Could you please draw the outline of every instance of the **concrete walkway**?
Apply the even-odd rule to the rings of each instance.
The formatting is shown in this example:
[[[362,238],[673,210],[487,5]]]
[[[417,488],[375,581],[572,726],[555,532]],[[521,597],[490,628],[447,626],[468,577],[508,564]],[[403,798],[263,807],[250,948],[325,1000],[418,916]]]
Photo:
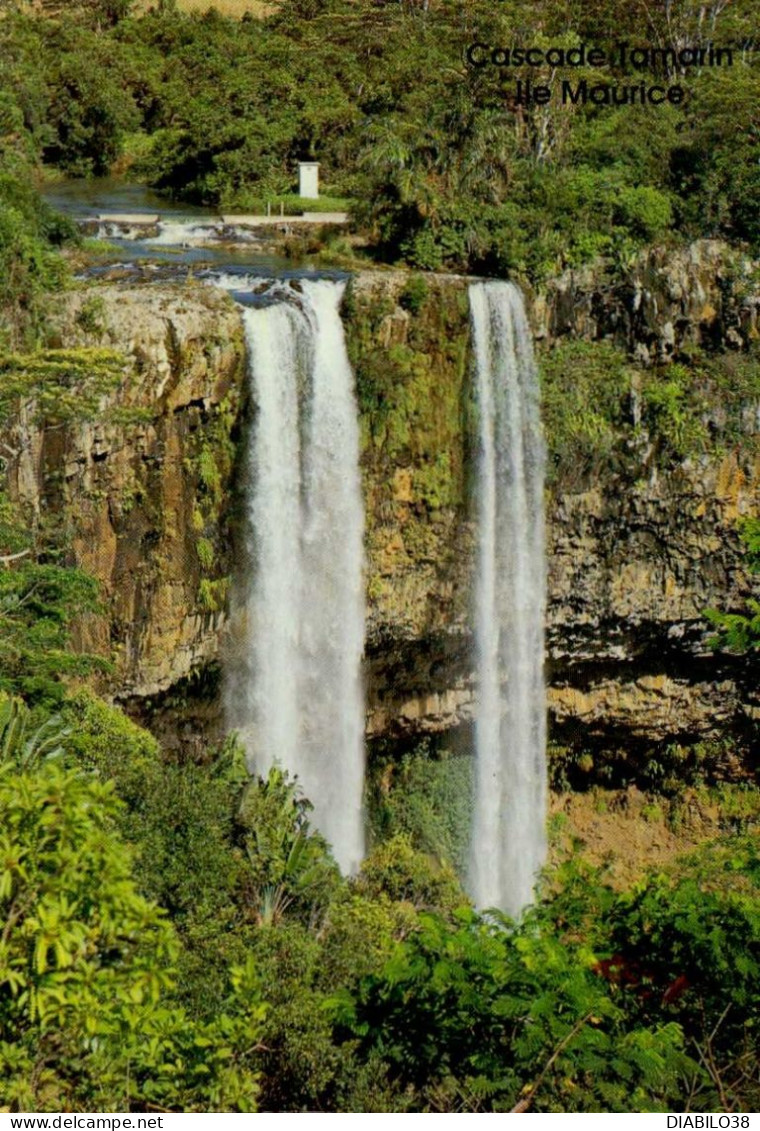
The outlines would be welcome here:
[[[348,214],[344,212],[305,212],[301,215],[252,215],[248,214],[238,215],[223,215],[221,219],[223,223],[230,226],[253,227],[265,225],[317,223],[344,224],[348,222]]]
[[[347,224],[349,215],[344,212],[305,212],[300,215],[283,215],[227,214],[216,217],[184,217],[180,220],[155,214],[133,213],[100,213],[93,217],[81,217],[82,222],[112,223],[124,225],[151,226],[167,221],[211,228],[221,223],[227,226],[247,227],[274,226],[281,224]]]
[[[155,214],[129,213],[100,213],[95,217],[83,217],[82,219],[86,221],[95,221],[105,223],[114,223],[128,225],[154,225],[160,222],[161,217]]]

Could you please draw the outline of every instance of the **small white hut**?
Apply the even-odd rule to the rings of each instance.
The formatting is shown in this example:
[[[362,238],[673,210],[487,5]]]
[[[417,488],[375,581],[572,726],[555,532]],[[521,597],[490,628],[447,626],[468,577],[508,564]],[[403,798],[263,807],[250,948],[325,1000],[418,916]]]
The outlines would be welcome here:
[[[319,166],[319,162],[298,162],[299,182],[299,196],[303,198],[312,199],[318,199],[319,195],[318,174]]]

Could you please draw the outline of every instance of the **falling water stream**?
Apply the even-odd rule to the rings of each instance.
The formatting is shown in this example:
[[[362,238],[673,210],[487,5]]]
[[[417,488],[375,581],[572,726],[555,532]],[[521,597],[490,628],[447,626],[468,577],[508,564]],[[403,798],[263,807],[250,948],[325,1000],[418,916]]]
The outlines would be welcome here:
[[[323,280],[301,280],[299,292],[281,285],[282,301],[243,310],[255,417],[250,440],[248,549],[253,568],[246,596],[245,675],[236,681],[230,712],[243,737],[251,765],[261,773],[276,763],[296,776],[314,808],[314,823],[330,843],[343,872],[356,872],[365,851],[362,805],[364,712],[360,669],[364,638],[363,550],[364,519],[359,476],[359,433],[353,374],[348,361],[339,310],[344,284]]]
[[[544,448],[539,413],[538,380],[521,292],[509,282],[474,283],[469,289],[480,434],[478,489],[478,554],[476,592],[476,635],[479,702],[476,719],[475,797],[469,888],[477,907],[498,907],[515,916],[531,901],[535,882],[545,857],[546,773],[546,733],[543,671],[545,591],[545,557],[543,511]]]

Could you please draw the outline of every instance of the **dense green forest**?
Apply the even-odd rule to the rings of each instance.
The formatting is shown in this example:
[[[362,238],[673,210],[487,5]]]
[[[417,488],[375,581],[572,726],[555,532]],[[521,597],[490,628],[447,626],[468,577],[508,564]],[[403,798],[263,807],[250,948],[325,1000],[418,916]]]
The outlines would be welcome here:
[[[723,835],[673,866],[620,892],[582,861],[569,861],[549,875],[543,897],[520,924],[472,913],[451,865],[423,846],[431,819],[413,821],[374,848],[354,882],[341,878],[322,839],[309,829],[308,804],[277,770],[266,781],[249,779],[234,741],[207,753],[202,764],[178,764],[163,758],[155,740],[87,690],[71,691],[53,713],[6,696],[0,703],[2,848],[2,995],[0,999],[0,1099],[11,1110],[224,1110],[443,1111],[613,1111],[754,1110],[756,1105],[760,859],[751,830]],[[407,809],[425,811],[425,787],[406,795]]]
[[[309,825],[309,802],[283,773],[251,779],[234,736],[188,763],[162,750],[156,739],[91,690],[92,676],[108,677],[108,659],[69,651],[72,626],[100,600],[95,581],[76,568],[53,515],[32,526],[2,492],[0,507],[0,1111],[756,1111],[760,1105],[760,872],[756,793],[747,776],[733,788],[713,839],[625,888],[576,855],[560,859],[546,874],[537,903],[519,923],[472,911],[458,876],[460,781],[423,749],[408,755],[397,771],[404,791],[374,799],[374,845],[357,878],[342,878],[323,839]],[[61,249],[80,242],[73,226],[42,203],[34,186],[51,177],[122,173],[186,201],[250,210],[291,192],[295,160],[319,159],[329,194],[347,201],[370,260],[541,279],[601,256],[618,270],[646,243],[717,235],[756,251],[760,238],[760,71],[753,58],[756,18],[751,4],[560,2],[285,0],[264,20],[182,15],[166,0],[139,15],[128,0],[89,0],[47,19],[7,1],[0,10],[0,428],[27,401],[52,422],[90,419],[121,364],[109,351],[49,349],[45,312],[72,277]],[[500,46],[628,42],[680,46],[711,40],[734,49],[734,65],[659,77],[689,90],[683,106],[515,106],[514,75],[466,66],[462,48],[474,39]],[[583,386],[548,397],[560,462],[599,459],[619,405],[583,404]],[[690,373],[674,368],[668,386],[649,390],[675,461],[689,450],[679,414]],[[719,772],[697,762],[686,775],[675,763],[649,779],[675,811],[687,788],[718,789]],[[712,613],[724,646],[747,651],[760,638],[755,607],[739,619]],[[575,376],[603,363],[575,346]],[[578,764],[555,769],[558,789],[579,776]],[[745,528],[749,566],[756,565],[757,529]],[[577,396],[573,428],[558,402]],[[576,77],[607,82],[611,74],[580,69]],[[555,84],[557,76],[539,68],[534,78]],[[75,394],[85,373],[91,397]]]
[[[638,245],[655,239],[719,236],[755,244],[758,239],[760,72],[753,56],[757,30],[751,3],[630,3],[621,19],[619,4],[440,0],[429,5],[317,0],[284,2],[266,20],[181,15],[171,3],[156,4],[140,18],[130,18],[131,3],[68,4],[58,20],[38,21],[6,7],[2,25],[2,137],[22,157],[76,176],[122,169],[181,199],[249,210],[291,191],[296,160],[319,159],[327,191],[347,200],[378,255],[432,270],[442,266],[539,277],[604,253],[624,264]],[[650,68],[573,67],[572,82],[682,85],[683,104],[607,106],[563,102],[557,89],[568,68],[470,66],[464,52],[472,41],[499,47],[647,44],[661,51]],[[710,42],[731,50],[731,66],[666,66],[667,52]],[[517,106],[514,85],[517,77],[549,85],[555,93],[547,106]]]

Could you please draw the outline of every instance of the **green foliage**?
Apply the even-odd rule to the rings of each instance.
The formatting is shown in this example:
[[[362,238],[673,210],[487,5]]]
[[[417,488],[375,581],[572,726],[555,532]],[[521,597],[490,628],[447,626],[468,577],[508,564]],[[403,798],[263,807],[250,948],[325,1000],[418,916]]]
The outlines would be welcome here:
[[[594,958],[588,951],[528,930],[520,932],[480,922],[472,913],[461,913],[458,924],[448,925],[436,916],[422,915],[418,930],[398,946],[380,974],[363,978],[352,995],[339,995],[335,1002],[336,1019],[360,1044],[361,1052],[378,1051],[400,1087],[415,1090],[417,1110],[513,1110],[557,1111],[664,1110],[679,1097],[680,1075],[690,1065],[682,1050],[682,1038],[678,1025],[630,1026],[602,980],[593,972]]]
[[[96,656],[72,652],[69,648],[71,626],[77,616],[98,609],[98,587],[95,580],[77,569],[21,561],[14,568],[0,571],[0,690],[19,692],[32,701],[40,703],[58,703],[64,695],[64,678],[109,668],[107,662]]]
[[[10,159],[0,175],[0,348],[30,343],[38,334],[43,318],[42,298],[46,292],[63,289],[68,280],[68,273],[63,261],[52,245],[75,238],[75,229],[67,222],[56,219],[51,210],[42,204],[30,185],[30,172],[25,160]],[[0,138],[0,159],[3,154]]]
[[[348,212],[351,206],[351,200],[343,196],[330,195],[321,188],[319,197],[313,199],[301,197],[292,193],[281,193],[266,197],[250,193],[243,187],[237,191],[233,197],[224,201],[227,209],[261,216],[266,215],[269,208],[271,215],[300,216],[306,213],[320,213]]]
[[[16,507],[0,491],[0,557],[5,558],[0,574],[0,690],[20,693],[31,702],[49,706],[60,703],[65,694],[66,683],[73,677],[110,670],[110,663],[101,657],[71,650],[72,627],[79,618],[99,611],[99,588],[96,580],[77,568],[56,564],[60,555],[55,545],[24,525]],[[39,552],[34,543],[36,534],[41,546]]]
[[[731,782],[719,781],[715,785],[703,787],[696,792],[697,803],[718,808],[721,829],[737,833],[748,833],[756,830],[760,820],[760,791],[750,782]],[[677,828],[680,815],[676,805],[671,811],[670,825]]]
[[[698,851],[674,874],[662,875],[620,897],[611,917],[612,943],[624,948],[627,959],[640,965],[642,983],[652,986],[661,996],[658,1004],[654,994],[641,994],[631,1008],[646,1018],[665,1005],[687,1034],[696,1058],[705,1065],[713,1087],[724,1103],[749,1111],[758,1098],[758,1066],[757,1019],[759,1014],[758,977],[760,970],[760,861],[754,836],[729,838],[722,843]]]
[[[311,920],[320,915],[339,879],[337,868],[329,857],[326,842],[318,833],[310,829],[308,815],[311,805],[282,771],[274,766],[266,779],[253,779],[246,789],[240,807],[239,820],[244,831],[244,846],[249,868],[247,876],[247,899],[252,913],[261,925],[272,925],[281,921],[286,915]]]
[[[610,467],[626,415],[626,399],[630,393],[631,373],[624,353],[614,346],[603,342],[590,344],[579,341],[561,342],[540,359],[542,413],[549,449],[550,479],[558,479],[565,483],[592,470],[597,471]]]
[[[705,610],[704,615],[708,621],[718,632],[710,641],[713,647],[741,654],[758,650],[760,646],[760,601],[748,599],[746,613],[736,614],[727,613],[714,609]]]
[[[714,609],[706,609],[703,614],[708,621],[717,631],[709,642],[713,648],[725,650],[741,654],[758,650],[760,646],[760,600],[748,599],[745,613],[729,613]],[[738,524],[739,536],[746,552],[746,562],[750,574],[760,574],[760,519],[749,517],[744,519]]]
[[[4,1062],[0,1095],[5,1104],[39,1100],[35,1090],[50,1094],[52,1104],[65,1103],[68,1089],[65,1076],[47,1066],[48,1059],[87,1063],[80,1050],[97,1047],[96,1037],[112,1047],[121,1037],[129,1037],[169,983],[163,967],[175,957],[171,934],[158,912],[138,896],[129,880],[127,859],[105,834],[115,810],[111,789],[85,780],[54,765],[45,765],[32,774],[15,775],[7,765],[0,776],[0,809],[3,831],[0,914],[10,933],[3,945],[1,975],[5,988],[0,1016],[0,1057]],[[34,1064],[42,1070],[42,1086],[34,1089]],[[57,1043],[64,1054],[51,1055]],[[94,906],[91,898],[96,890],[100,897]]]
[[[549,742],[547,750],[549,777],[551,788],[559,793],[582,789],[587,786],[596,768],[596,763],[592,754],[585,749]],[[609,754],[604,761],[605,768],[609,763]]]
[[[118,806],[111,787],[49,761],[17,770],[7,762],[0,767],[0,920],[5,924],[0,952],[0,1103],[20,1110],[126,1110],[148,1103],[181,1110],[203,1110],[209,1105],[226,1105],[223,1110],[252,1110],[257,1085],[244,1059],[263,1017],[250,972],[235,973],[229,1011],[207,1026],[194,1025],[185,1012],[168,1002],[178,950],[174,935],[162,912],[139,895],[130,876],[130,857],[114,830]]]
[[[467,903],[466,898],[451,865],[441,861],[413,847],[410,837],[404,833],[398,833],[374,848],[363,862],[358,883],[359,893],[374,899],[384,897],[395,902],[409,903],[417,910],[439,909],[451,912]]]
[[[471,758],[464,756],[434,758],[424,745],[384,770],[372,791],[371,815],[374,838],[386,840],[400,834],[408,835],[413,845],[422,852],[449,862],[463,879],[467,873],[472,805],[472,771]]]
[[[208,1018],[220,1009],[226,992],[227,967],[245,962],[244,912],[238,900],[246,874],[242,850],[237,847],[237,812],[248,777],[238,747],[231,742],[208,756],[204,766],[188,762],[178,765],[165,761],[154,737],[85,688],[68,698],[61,713],[68,730],[65,746],[68,757],[103,780],[112,782],[119,797],[127,804],[117,817],[121,834],[134,848],[134,876],[141,892],[167,909],[185,945],[179,957],[179,989],[184,1003],[196,1014]]]
[[[43,150],[45,158],[74,176],[104,175],[119,155],[124,137],[139,126],[140,114],[129,86],[129,69],[121,53],[114,54],[102,37],[79,26],[63,23],[50,30],[46,74],[49,91],[47,118],[53,136]]]
[[[61,716],[48,716],[38,725],[33,723],[28,709],[22,700],[0,693],[0,763],[11,764],[22,771],[27,771],[35,767],[41,760],[59,757],[63,752],[62,740],[70,733],[62,726]]]
[[[669,744],[648,758],[643,769],[642,780],[643,784],[661,796],[677,797],[693,785],[701,786],[718,782],[730,776],[730,768],[734,745],[728,740],[697,742],[691,745]]]
[[[760,869],[755,841],[739,837],[714,842],[665,873],[649,877],[624,893],[616,893],[599,875],[575,860],[554,875],[552,889],[520,926],[485,922],[464,909],[447,922],[438,915],[421,914],[416,928],[396,943],[383,968],[365,975],[333,996],[330,1004],[339,1034],[359,1042],[356,1054],[362,1061],[380,1060],[393,1089],[411,1099],[412,1110],[506,1110],[533,1111],[682,1110],[686,1094],[692,1111],[753,1110],[757,1099],[757,970],[760,959]]]
[[[754,355],[717,354],[707,357],[697,349],[680,361],[640,369],[629,362],[623,350],[603,341],[591,343],[575,340],[561,340],[540,357],[542,412],[549,450],[549,479],[569,487],[603,471],[636,476],[655,457],[659,466],[672,465],[710,450],[727,450],[747,440],[742,414],[758,394],[760,369]]]
[[[760,573],[760,518],[748,516],[739,521],[738,528],[744,549],[746,566],[754,574]]]
[[[241,905],[241,891],[247,876],[244,855],[237,846],[236,810],[246,777],[237,751],[227,746],[206,767],[190,763],[175,765],[162,763],[144,780],[142,796],[135,803],[130,815],[129,834],[137,852],[136,877],[142,890],[160,903],[168,911],[187,947],[181,958],[180,969],[182,997],[200,1016],[212,1017],[223,995],[227,967],[245,961],[244,916]]]
[[[383,347],[377,338],[384,319],[394,311],[395,305],[387,294],[357,295],[348,290],[344,306],[349,356],[355,369],[359,407],[371,446],[370,457],[378,472],[390,481],[393,470],[401,466],[413,467],[414,493],[432,509],[454,505],[462,499],[465,487],[462,448],[467,384],[465,380],[469,329],[466,314],[458,308],[456,294],[443,288],[424,302],[417,317],[411,321],[406,342]]]
[[[218,499],[221,488],[221,476],[211,447],[203,446],[199,454],[198,461],[198,472],[201,484],[214,499]]]
[[[324,1007],[324,995],[318,985],[322,949],[315,933],[291,918],[274,925],[260,927],[252,939],[253,953],[271,1004],[264,1023],[259,1062],[261,1073],[262,1109],[273,1111],[335,1110],[339,1107],[336,1096],[343,1073],[351,1071],[351,1060],[335,1042],[330,1018]]]
[[[643,400],[648,409],[653,430],[667,449],[679,459],[705,448],[709,434],[702,418],[706,405],[700,402],[699,394],[693,392],[694,376],[687,368],[679,364],[670,364],[658,379],[644,383]]]
[[[206,538],[199,538],[196,544],[196,549],[198,554],[198,558],[201,566],[205,571],[212,567],[214,560],[214,548],[212,543]]]
[[[67,697],[62,707],[61,718],[67,733],[65,745],[67,753],[83,771],[93,772],[104,781],[112,781],[117,794],[126,804],[130,812],[136,809],[145,801],[161,765],[160,745],[151,734],[133,722],[119,708],[111,706],[89,689],[81,687]],[[128,833],[131,818],[125,817],[123,832]]]
[[[114,25],[129,15],[134,6],[134,0],[79,0],[76,15],[82,20],[96,27],[103,25]]]
[[[100,334],[104,328],[105,305],[102,298],[97,295],[90,295],[82,304],[76,318],[77,323],[87,334]]]
[[[450,453],[441,451],[436,457],[434,461],[426,463],[416,469],[414,476],[414,485],[415,495],[431,510],[436,510],[444,507],[456,505],[459,499],[452,473],[452,463]]]
[[[422,275],[412,275],[405,284],[399,296],[398,302],[400,306],[414,316],[418,316],[429,296],[428,284]]]
[[[230,394],[212,408],[210,413],[203,412],[202,425],[192,436],[190,454],[186,462],[186,470],[193,475],[196,485],[196,499],[192,515],[192,529],[197,536],[195,545],[201,574],[198,583],[198,605],[208,613],[217,613],[225,608],[229,593],[229,580],[226,556],[223,549],[225,520],[229,503],[228,487],[237,454],[236,441],[233,435],[236,422],[235,394]]]
[[[202,578],[199,583],[198,592],[198,600],[201,607],[208,612],[213,613],[223,610],[226,604],[229,591],[229,582],[227,578],[210,579]]]
[[[494,5],[478,0],[468,5],[379,5],[367,0],[322,0],[315,6],[287,0],[262,19],[232,20],[217,13],[188,15],[165,3],[130,20],[128,0],[79,0],[74,20],[36,21],[11,12],[1,35],[6,62],[0,70],[0,130],[27,160],[39,157],[76,174],[102,173],[125,159],[155,186],[189,200],[249,210],[283,202],[287,210],[342,207],[349,198],[378,255],[426,270],[454,267],[489,273],[520,273],[535,279],[602,255],[623,268],[644,242],[681,237],[724,235],[756,244],[760,235],[754,203],[758,187],[758,65],[751,50],[738,50],[732,67],[705,68],[682,79],[689,92],[681,107],[563,105],[558,86],[563,76],[547,67],[532,70],[532,78],[554,90],[551,103],[505,113],[504,76],[496,66],[477,69],[462,65],[462,30],[484,42],[566,45],[627,38],[629,42],[704,42],[704,24],[694,20],[695,5],[680,2],[665,18],[657,6],[625,12],[621,25],[574,7],[568,15],[554,3]],[[715,43],[752,44],[753,24],[748,0],[712,12],[709,33]],[[330,197],[311,204],[293,196],[294,163],[305,157],[319,160]],[[604,71],[574,68],[573,81],[632,81],[614,66]]]
[[[0,30],[0,222],[0,348],[29,346],[37,340],[44,320],[43,295],[66,285],[69,273],[54,247],[78,239],[74,225],[43,204],[33,185],[32,166],[51,134],[46,119],[47,96],[44,69],[39,65],[43,54],[42,37],[35,23],[24,18],[12,4],[11,10],[4,10]]]
[[[9,1081],[2,1100],[29,1108],[79,1103],[104,1110],[149,1104],[192,1111],[223,1103],[225,1110],[247,1109],[258,1085],[267,1110],[557,1111],[680,1110],[688,1093],[692,1110],[755,1110],[757,971],[760,964],[760,865],[753,840],[724,837],[680,865],[620,893],[576,859],[556,872],[544,899],[519,925],[482,920],[469,909],[453,873],[398,834],[376,847],[352,883],[341,880],[321,838],[309,829],[308,805],[281,771],[249,781],[234,743],[199,765],[164,762],[153,738],[90,693],[81,691],[40,732],[17,703],[0,707],[9,724],[0,771],[0,812],[7,772],[31,790],[18,827],[11,816],[2,829],[24,828],[47,886],[66,885],[66,913],[51,926],[43,915],[33,921],[46,940],[39,981],[56,986],[54,1053],[38,1019],[14,1014],[8,1041],[0,997],[0,1051]],[[87,995],[80,995],[77,959],[68,965],[68,931],[93,930],[86,908],[96,908],[98,930],[127,930],[129,945],[104,939],[97,977],[87,972]],[[400,819],[440,821],[422,802],[440,766],[418,756],[408,766],[425,787],[419,802],[394,808]],[[159,895],[177,929],[175,936],[144,894]],[[105,913],[115,876],[121,877],[119,915]],[[4,845],[0,857],[13,869],[28,861]],[[108,776],[129,802],[127,812],[116,806]],[[89,821],[96,824],[98,850],[89,851]],[[35,953],[18,967],[30,978]],[[65,767],[71,758],[96,778]],[[65,779],[67,800],[52,810]],[[266,985],[269,1010],[260,1008],[261,987]],[[231,991],[224,966],[235,966]],[[45,1054],[45,1073],[33,1057]],[[82,1031],[98,1038],[82,1045]],[[144,927],[129,929],[139,913]]]
[[[40,350],[26,354],[0,354],[0,422],[4,420],[23,403],[31,408],[37,422],[55,425],[92,418],[102,406],[103,398],[118,386],[124,376],[125,360],[119,352],[103,348]]]

